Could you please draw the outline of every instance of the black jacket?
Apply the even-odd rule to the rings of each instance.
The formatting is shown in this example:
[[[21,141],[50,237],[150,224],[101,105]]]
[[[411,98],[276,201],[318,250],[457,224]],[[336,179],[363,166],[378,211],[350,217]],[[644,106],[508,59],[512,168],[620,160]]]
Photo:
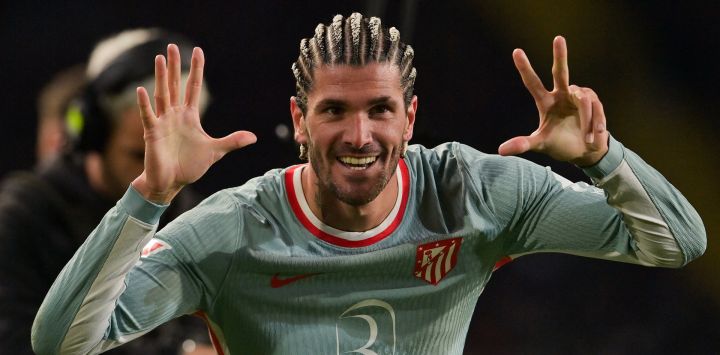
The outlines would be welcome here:
[[[116,203],[101,197],[90,188],[78,157],[66,156],[33,173],[26,172],[9,174],[0,187],[0,349],[6,354],[32,354],[30,339],[32,322],[45,295],[61,270],[105,214]],[[107,354],[177,354],[183,340],[190,339],[205,344],[209,343],[206,327],[199,318],[186,316],[166,324],[139,338],[119,348],[111,350]],[[198,196],[189,189],[184,189],[173,202],[161,219],[161,226],[199,202]]]

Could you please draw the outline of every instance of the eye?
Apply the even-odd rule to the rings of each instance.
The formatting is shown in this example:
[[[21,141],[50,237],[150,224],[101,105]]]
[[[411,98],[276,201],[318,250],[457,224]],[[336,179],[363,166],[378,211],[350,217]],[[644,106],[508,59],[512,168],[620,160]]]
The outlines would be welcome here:
[[[327,106],[323,111],[323,113],[333,116],[341,115],[343,112],[341,107],[335,106]]]
[[[388,105],[382,104],[381,105],[377,105],[372,107],[369,112],[372,116],[376,115],[380,115],[392,112],[390,107]]]

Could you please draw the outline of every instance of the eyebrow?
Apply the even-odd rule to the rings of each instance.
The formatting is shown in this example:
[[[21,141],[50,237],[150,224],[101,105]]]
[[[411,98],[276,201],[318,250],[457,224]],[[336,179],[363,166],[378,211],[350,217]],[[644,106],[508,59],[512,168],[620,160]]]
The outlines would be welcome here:
[[[315,106],[317,107],[338,106],[344,107],[346,105],[345,101],[336,99],[323,99]]]
[[[343,100],[338,99],[328,98],[329,99],[324,99],[319,102],[316,106],[317,107],[338,106],[343,107],[347,106],[347,102]],[[374,98],[368,101],[365,105],[372,106],[379,104],[393,104],[394,102],[390,96],[382,96],[380,97]]]
[[[379,104],[390,104],[394,103],[390,96],[383,96],[370,100],[368,103],[369,106],[373,106]]]

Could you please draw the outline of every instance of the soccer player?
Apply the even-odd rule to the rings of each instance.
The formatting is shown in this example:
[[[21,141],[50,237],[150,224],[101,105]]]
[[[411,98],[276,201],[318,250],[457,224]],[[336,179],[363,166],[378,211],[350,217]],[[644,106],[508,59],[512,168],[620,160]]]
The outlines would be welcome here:
[[[569,85],[566,44],[562,36],[554,39],[553,91],[546,91],[522,50],[513,51],[513,61],[538,107],[541,125],[531,135],[512,138],[499,147],[500,156],[482,153],[460,143],[447,143],[431,149],[410,145],[419,100],[412,92],[416,74],[411,47],[402,43],[397,29],[382,27],[380,20],[355,13],[347,18],[337,15],[329,25],[318,25],[312,38],[301,40],[299,58],[292,66],[298,94],[290,100],[290,110],[301,155],[309,163],[271,171],[240,186],[217,193],[155,234],[157,219],[182,187],[200,178],[223,154],[255,142],[254,134],[242,130],[216,140],[202,131],[197,108],[204,65],[203,51],[195,47],[185,96],[181,98],[178,47],[169,44],[167,56],[156,56],[155,111],[145,88],[136,91],[145,133],[145,169],[67,265],[48,294],[33,324],[33,346],[38,353],[96,353],[122,344],[179,315],[199,312],[209,322],[218,353],[287,354],[460,354],[475,303],[496,267],[524,254],[553,251],[651,266],[680,267],[703,253],[706,241],[702,221],[687,200],[655,170],[609,135],[601,102],[591,89]],[[534,150],[582,167],[596,185],[570,182],[547,169],[511,155]]]

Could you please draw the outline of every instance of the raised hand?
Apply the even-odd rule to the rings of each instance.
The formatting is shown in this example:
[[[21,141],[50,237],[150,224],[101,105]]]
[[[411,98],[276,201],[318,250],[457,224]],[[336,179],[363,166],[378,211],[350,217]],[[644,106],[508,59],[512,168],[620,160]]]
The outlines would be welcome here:
[[[528,136],[516,136],[500,145],[499,155],[513,155],[531,151],[541,152],[561,161],[568,161],[579,166],[590,166],[599,161],[608,150],[608,133],[606,129],[606,120],[601,102],[593,90],[569,84],[569,73],[567,59],[567,46],[564,38],[558,35],[553,42],[553,52],[554,58],[552,71],[554,86],[553,91],[547,91],[532,67],[525,53],[520,49],[513,50],[513,60],[525,85],[534,99],[540,116],[539,127]]]
[[[185,95],[181,102],[181,68],[179,48],[175,45],[170,43],[167,54],[167,66],[165,56],[159,55],[155,57],[155,90],[154,95],[156,112],[153,111],[147,91],[142,87],[137,88],[137,97],[144,129],[145,151],[144,172],[131,183],[146,199],[159,203],[169,203],[176,194],[186,185],[196,181],[216,162],[229,152],[255,142],[256,138],[253,133],[246,131],[238,131],[219,139],[210,137],[202,128],[198,108],[203,79],[204,55],[200,48],[193,48],[190,73],[186,85]]]

